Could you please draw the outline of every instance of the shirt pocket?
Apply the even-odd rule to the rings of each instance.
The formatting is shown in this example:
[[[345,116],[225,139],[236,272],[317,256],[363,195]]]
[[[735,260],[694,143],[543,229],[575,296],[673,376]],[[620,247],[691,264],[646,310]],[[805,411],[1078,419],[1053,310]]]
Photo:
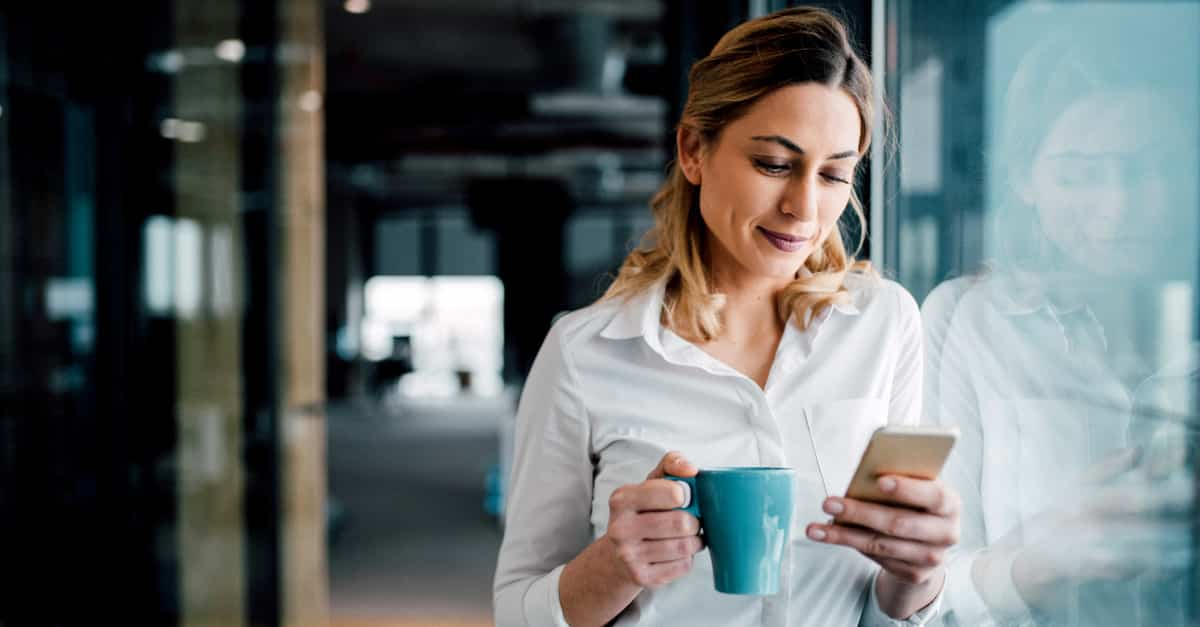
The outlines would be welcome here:
[[[1046,509],[1072,500],[1091,473],[1092,466],[1126,446],[1129,404],[1121,398],[1063,399],[1027,397],[986,398],[979,401],[986,455],[981,461],[981,489],[986,513],[1004,523],[989,524],[989,529],[1010,529],[1019,521],[1028,520]]]
[[[840,400],[809,406],[804,409],[807,426],[812,438],[811,446],[815,453],[818,469],[827,495],[843,496],[874,431],[887,424],[887,405],[883,399],[864,398]]]

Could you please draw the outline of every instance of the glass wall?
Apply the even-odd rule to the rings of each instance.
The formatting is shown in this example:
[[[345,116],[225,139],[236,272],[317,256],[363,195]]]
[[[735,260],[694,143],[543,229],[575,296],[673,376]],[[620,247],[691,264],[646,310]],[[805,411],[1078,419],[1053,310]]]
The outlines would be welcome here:
[[[885,263],[921,302],[926,326],[926,413],[930,422],[958,427],[962,434],[945,476],[964,497],[963,537],[951,567],[944,614],[946,624],[1179,625],[1196,623],[1194,496],[1198,433],[1197,273],[1200,268],[1200,37],[1200,5],[1194,2],[981,2],[938,5],[902,0],[884,3],[888,38],[883,74],[898,116],[899,155],[886,180]]]
[[[322,89],[320,4],[312,1],[260,2],[220,1],[139,4],[5,5],[0,10],[0,551],[6,563],[0,582],[0,624],[88,624],[113,618],[129,624],[241,625],[322,622],[325,610],[322,349],[323,194],[320,95]]]

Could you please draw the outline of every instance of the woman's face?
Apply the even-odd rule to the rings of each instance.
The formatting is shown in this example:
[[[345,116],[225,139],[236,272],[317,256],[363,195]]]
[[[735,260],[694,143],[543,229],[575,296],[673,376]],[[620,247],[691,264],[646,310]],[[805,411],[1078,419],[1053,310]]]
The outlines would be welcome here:
[[[1063,112],[1041,143],[1021,191],[1024,200],[1035,207],[1042,231],[1068,266],[1051,270],[1081,271],[1097,275],[1139,274],[1142,267],[1149,265],[1173,228],[1169,222],[1169,185],[1166,172],[1172,163],[1172,128],[1181,128],[1176,116],[1147,90],[1131,90],[1098,94],[1077,101]]]
[[[810,254],[831,235],[850,198],[860,139],[860,119],[856,104],[843,90],[813,83],[783,87],[761,98],[740,118],[727,125],[713,143],[702,146],[695,134],[682,127],[679,134],[680,164],[689,181],[699,186],[700,211],[707,230],[710,261],[719,280],[742,281],[764,279],[792,280]]]

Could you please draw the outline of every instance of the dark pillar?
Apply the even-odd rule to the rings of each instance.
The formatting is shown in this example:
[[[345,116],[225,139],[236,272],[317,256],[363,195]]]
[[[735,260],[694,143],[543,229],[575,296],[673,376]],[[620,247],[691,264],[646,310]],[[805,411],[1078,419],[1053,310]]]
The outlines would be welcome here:
[[[564,260],[564,227],[573,202],[563,182],[544,179],[477,180],[470,185],[468,201],[476,226],[493,230],[497,235],[497,273],[504,285],[504,331],[505,351],[504,380],[519,380],[527,374],[555,315],[567,307],[568,276]]]

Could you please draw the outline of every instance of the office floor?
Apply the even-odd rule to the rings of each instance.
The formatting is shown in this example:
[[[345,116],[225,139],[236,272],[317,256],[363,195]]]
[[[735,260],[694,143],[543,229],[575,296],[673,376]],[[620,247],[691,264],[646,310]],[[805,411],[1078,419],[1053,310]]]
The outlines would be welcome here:
[[[331,494],[344,510],[344,523],[329,550],[333,624],[340,627],[376,627],[389,626],[472,627],[491,624],[491,583],[502,530],[483,510],[484,478],[489,466],[498,459],[497,412],[507,411],[501,402],[466,401],[387,409],[362,402],[337,404],[329,410],[328,468]]]

